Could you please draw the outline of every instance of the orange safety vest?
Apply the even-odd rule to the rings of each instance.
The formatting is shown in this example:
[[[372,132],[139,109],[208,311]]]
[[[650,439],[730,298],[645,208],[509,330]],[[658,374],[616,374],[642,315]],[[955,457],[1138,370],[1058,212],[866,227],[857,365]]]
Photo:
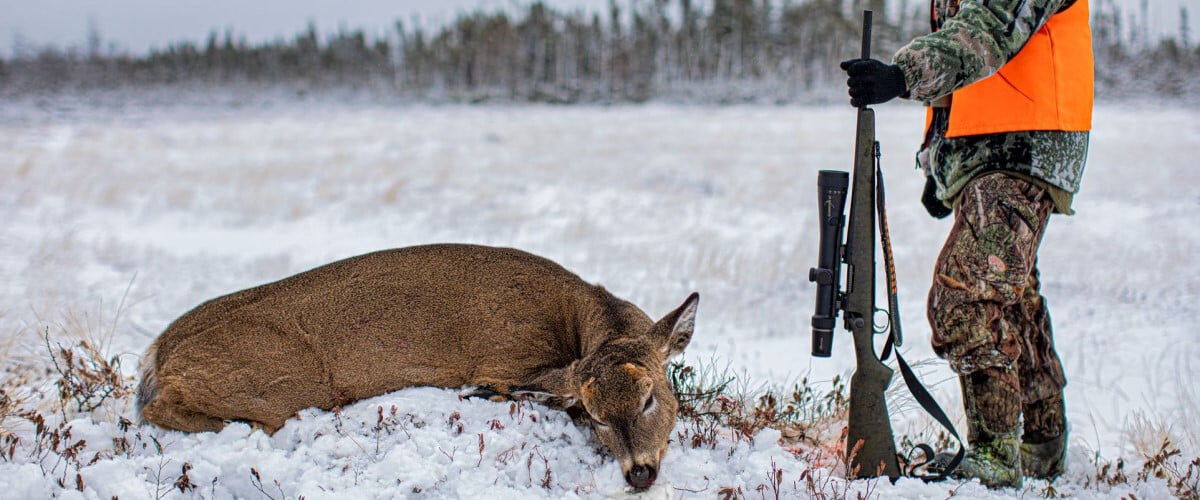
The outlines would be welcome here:
[[[1033,35],[1021,51],[995,74],[952,93],[949,126],[946,137],[954,137],[1034,130],[1091,131],[1094,96],[1094,60],[1088,1],[1078,0],[1066,10],[1051,16],[1045,25]],[[932,107],[926,120],[926,131],[932,119]]]

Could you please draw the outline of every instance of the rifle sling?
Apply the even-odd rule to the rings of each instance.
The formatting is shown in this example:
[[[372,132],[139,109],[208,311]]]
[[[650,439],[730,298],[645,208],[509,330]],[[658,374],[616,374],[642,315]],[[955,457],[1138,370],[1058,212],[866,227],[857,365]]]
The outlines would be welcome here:
[[[876,187],[877,207],[882,249],[888,286],[889,318],[889,333],[880,360],[884,361],[894,352],[903,378],[908,389],[920,406],[952,436],[958,441],[959,449],[951,461],[938,472],[930,474],[917,474],[916,469],[929,464],[934,458],[933,450],[929,445],[920,444],[915,447],[926,456],[922,463],[913,464],[905,471],[906,475],[919,478],[926,482],[944,481],[960,464],[965,456],[966,447],[963,440],[946,414],[930,393],[919,380],[911,367],[896,348],[901,345],[903,340],[899,314],[898,291],[895,266],[887,220],[884,181],[881,165],[881,153],[878,141],[875,146],[876,168]]]
[[[963,440],[944,411],[929,392],[921,383],[912,369],[897,350],[896,357],[903,378],[909,390],[921,407],[955,438],[959,444],[959,449],[951,461],[943,468],[936,473],[928,474],[917,474],[916,469],[929,464],[934,457],[930,446],[922,444],[917,446],[926,455],[926,459],[920,463],[912,464],[906,472],[910,476],[919,478],[926,482],[935,482],[945,480],[960,464],[964,458],[966,449]]]

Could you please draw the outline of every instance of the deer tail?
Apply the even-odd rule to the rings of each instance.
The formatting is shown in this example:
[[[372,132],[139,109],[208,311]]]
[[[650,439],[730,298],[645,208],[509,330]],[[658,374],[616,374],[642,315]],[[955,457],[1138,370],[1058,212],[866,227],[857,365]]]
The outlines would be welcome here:
[[[136,410],[140,420],[142,417],[142,411],[145,406],[154,400],[158,392],[157,369],[157,340],[148,349],[140,361],[140,380],[137,393],[136,402]]]

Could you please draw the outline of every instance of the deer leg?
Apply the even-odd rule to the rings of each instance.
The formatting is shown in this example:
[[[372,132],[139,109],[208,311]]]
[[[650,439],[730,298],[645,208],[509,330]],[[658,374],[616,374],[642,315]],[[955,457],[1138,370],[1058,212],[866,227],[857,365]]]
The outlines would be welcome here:
[[[500,387],[489,385],[481,385],[466,393],[460,394],[460,399],[469,399],[474,398],[485,399],[496,402],[503,402],[512,399],[511,395],[506,389],[506,387]]]
[[[537,376],[531,383],[512,387],[511,395],[514,399],[531,400],[552,408],[565,410],[576,406],[578,402],[573,384],[574,376],[574,363],[566,367],[549,369]]]
[[[253,421],[247,421],[246,423],[253,429],[262,431],[268,435],[274,435],[283,425],[273,425],[261,422]]]
[[[576,401],[574,398],[549,392],[539,386],[533,385],[523,385],[521,386],[513,386],[509,394],[510,399],[536,402],[551,408],[564,410],[574,405]]]
[[[529,383],[511,387],[510,394],[514,399],[522,399],[535,401],[554,408],[565,409],[575,405],[577,398],[574,383],[574,363],[565,367],[548,369],[542,372]]]
[[[148,421],[165,428],[174,429],[189,432],[219,431],[226,425],[224,420],[189,409],[174,386],[168,384],[159,391],[154,400],[148,403],[142,410],[143,417]]]
[[[527,384],[515,385],[510,385],[500,382],[493,382],[486,379],[480,380],[481,384],[471,391],[459,396],[465,399],[474,397],[499,402],[519,399],[538,402],[554,408],[565,409],[575,404],[576,400],[572,383],[573,377],[574,363],[565,367],[546,369]]]

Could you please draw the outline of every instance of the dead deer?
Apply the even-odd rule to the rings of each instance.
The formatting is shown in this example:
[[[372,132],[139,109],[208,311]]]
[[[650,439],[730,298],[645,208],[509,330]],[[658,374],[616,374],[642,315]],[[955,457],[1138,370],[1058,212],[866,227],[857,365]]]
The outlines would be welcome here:
[[[519,250],[470,245],[440,244],[382,251],[342,260],[278,281],[210,300],[176,319],[152,344],[142,360],[138,405],[142,419],[166,428],[192,432],[220,430],[228,421],[243,421],[272,434],[299,410],[310,407],[328,409],[410,386],[475,387],[468,395],[499,399],[529,395],[585,410],[597,437],[618,461],[628,483],[637,489],[652,486],[676,420],[677,402],[664,373],[668,358],[681,353],[692,338],[698,295],[694,294],[656,323],[637,307],[586,281],[551,261]]]

